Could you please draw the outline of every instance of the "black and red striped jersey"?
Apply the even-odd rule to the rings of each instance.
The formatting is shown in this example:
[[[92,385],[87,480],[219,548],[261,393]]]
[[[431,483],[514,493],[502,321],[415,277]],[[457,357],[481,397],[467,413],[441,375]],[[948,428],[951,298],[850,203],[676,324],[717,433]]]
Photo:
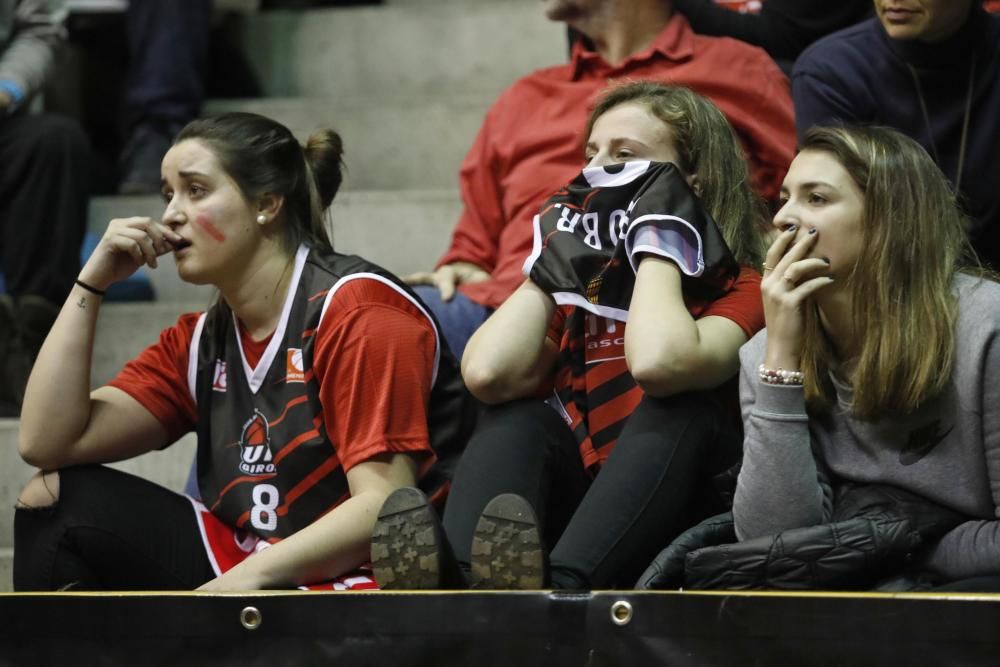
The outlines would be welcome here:
[[[625,423],[645,395],[628,370],[625,355],[625,322],[595,314],[574,306],[562,306],[557,309],[547,335],[559,348],[550,404],[558,410],[572,430],[578,443],[582,462],[591,474],[595,474],[613,449]],[[685,300],[693,317],[720,316],[731,320],[743,329],[749,339],[764,325],[759,273],[744,266],[724,295],[714,301]],[[733,418],[734,426],[739,420],[736,384],[734,380],[710,392]]]

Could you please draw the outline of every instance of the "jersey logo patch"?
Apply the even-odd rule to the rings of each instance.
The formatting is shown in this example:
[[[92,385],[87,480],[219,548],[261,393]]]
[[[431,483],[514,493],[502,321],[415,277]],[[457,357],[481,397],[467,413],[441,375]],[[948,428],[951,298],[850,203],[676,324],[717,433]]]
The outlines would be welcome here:
[[[250,475],[257,475],[274,473],[276,469],[274,464],[270,445],[269,426],[267,420],[261,412],[255,409],[253,415],[243,426],[240,440],[241,458],[238,468],[242,473]]]
[[[212,387],[213,391],[225,393],[227,389],[227,367],[226,362],[217,358],[214,373],[214,377]]]
[[[286,383],[304,383],[305,379],[302,350],[298,348],[289,348],[287,351],[286,374]]]

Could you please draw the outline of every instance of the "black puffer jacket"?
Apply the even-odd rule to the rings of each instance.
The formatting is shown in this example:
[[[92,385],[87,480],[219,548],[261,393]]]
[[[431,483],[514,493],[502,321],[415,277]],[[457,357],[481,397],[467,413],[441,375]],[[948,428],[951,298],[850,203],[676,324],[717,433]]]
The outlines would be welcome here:
[[[904,571],[908,558],[967,518],[902,489],[881,485],[842,484],[837,490],[831,523],[787,530],[774,536],[757,538],[737,543],[731,512],[711,518],[685,532],[657,556],[638,581],[637,589],[689,588],[746,590],[751,589],[803,590],[808,589],[871,589]]]

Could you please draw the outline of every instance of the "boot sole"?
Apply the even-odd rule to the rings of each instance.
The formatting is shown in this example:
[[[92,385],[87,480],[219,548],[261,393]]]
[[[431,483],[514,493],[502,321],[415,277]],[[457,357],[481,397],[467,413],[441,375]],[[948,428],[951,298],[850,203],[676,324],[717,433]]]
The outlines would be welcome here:
[[[471,558],[471,575],[474,588],[498,590],[531,590],[544,588],[546,584],[546,566],[544,549],[539,532],[537,519],[529,503],[518,495],[504,494],[493,499],[485,508],[474,531]]]
[[[438,588],[440,581],[440,551],[437,522],[434,512],[423,493],[413,488],[402,488],[393,492],[384,503],[373,530],[371,545],[371,558],[375,580],[383,590],[421,590]]]

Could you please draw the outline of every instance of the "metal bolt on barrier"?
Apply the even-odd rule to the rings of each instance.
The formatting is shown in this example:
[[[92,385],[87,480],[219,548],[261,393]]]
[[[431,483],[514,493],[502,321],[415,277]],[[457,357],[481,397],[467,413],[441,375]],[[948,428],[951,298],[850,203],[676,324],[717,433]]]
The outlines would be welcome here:
[[[613,603],[610,609],[610,614],[612,622],[616,625],[621,626],[625,626],[632,620],[633,614],[633,607],[628,601],[620,600]]]
[[[240,621],[244,628],[248,630],[255,630],[262,624],[262,616],[260,611],[255,607],[249,606],[241,610],[240,615]]]

